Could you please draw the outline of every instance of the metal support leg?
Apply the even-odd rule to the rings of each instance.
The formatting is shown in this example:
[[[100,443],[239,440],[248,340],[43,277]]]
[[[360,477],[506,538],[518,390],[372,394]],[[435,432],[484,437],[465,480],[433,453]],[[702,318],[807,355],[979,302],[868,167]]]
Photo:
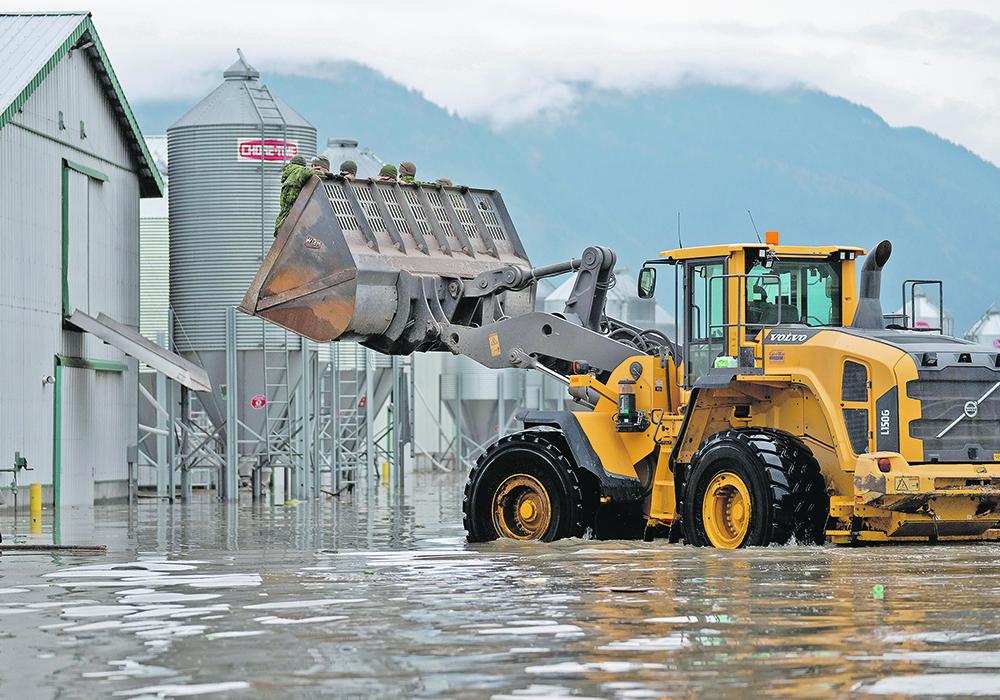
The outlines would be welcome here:
[[[181,490],[181,494],[180,498],[183,503],[190,503],[192,495],[192,484],[191,465],[189,464],[182,469],[180,474]],[[187,387],[180,386],[180,410],[181,420],[183,425],[188,425],[190,421],[189,410],[190,406],[189,401],[189,391]],[[184,431],[184,437],[181,446],[181,450],[182,454],[186,453],[187,441],[187,431]]]
[[[167,459],[167,447],[169,440],[169,429],[168,416],[157,409],[156,414],[156,427],[158,431],[156,438],[156,459],[157,493],[158,498],[165,498],[168,494],[169,475],[168,475],[169,463]],[[156,388],[156,402],[166,410],[167,387],[168,378],[158,371],[155,376]]]
[[[396,406],[396,443],[392,448],[393,459],[392,486],[397,496],[400,496],[399,487],[403,480],[403,450],[406,444],[407,427],[406,422],[411,417],[407,403],[407,391],[402,362],[398,357],[393,357],[396,366],[393,372],[393,388],[396,395],[392,398]]]
[[[301,498],[314,498],[313,486],[314,480],[311,472],[315,466],[312,459],[313,445],[312,411],[315,391],[309,345],[309,341],[303,337],[301,344],[301,374],[299,383],[301,426],[301,447],[300,472]]]
[[[389,482],[390,488],[395,489],[397,481],[398,468],[403,455],[399,448],[401,438],[403,434],[402,424],[405,420],[404,407],[400,389],[400,361],[398,356],[392,356],[390,361],[391,373],[391,396],[392,420],[387,438],[387,447],[389,451]]]
[[[454,443],[456,466],[456,470],[461,474],[464,468],[463,463],[463,413],[462,409],[463,389],[462,374],[458,373],[457,378],[456,392],[455,429],[455,439]]]
[[[374,495],[374,475],[377,464],[374,441],[374,380],[372,351],[366,348],[364,352],[365,369],[365,423],[366,455],[365,459],[366,471],[365,480],[368,498],[371,499]]]
[[[175,382],[168,378],[166,382],[165,398],[168,415],[168,430],[166,455],[167,465],[167,485],[169,502],[174,503],[176,499],[176,467],[177,463],[176,454],[176,428],[178,421],[178,406],[175,396]]]
[[[340,364],[340,344],[334,344],[332,361],[333,381],[333,394],[331,399],[332,421],[332,433],[333,437],[331,449],[332,491],[339,494],[341,487],[341,468],[339,459],[341,439],[341,405]]]
[[[408,400],[409,414],[408,422],[410,430],[408,450],[409,459],[409,463],[414,464],[416,436],[415,411],[416,390],[415,383],[415,359],[412,355],[409,362],[408,387],[409,396]],[[401,474],[401,489],[403,486],[403,479]]]
[[[314,498],[321,498],[322,476],[322,461],[321,450],[322,444],[321,433],[324,423],[324,418],[321,414],[322,398],[322,372],[319,360],[319,354],[318,349],[310,353],[310,362],[312,369],[312,375],[311,392],[312,396],[311,409],[313,418],[311,430],[312,448],[310,452],[310,458],[312,465],[312,475],[313,479],[312,490]]]
[[[223,496],[226,501],[233,502],[237,501],[238,446],[239,436],[238,413],[238,389],[236,331],[236,307],[227,307],[226,313],[226,463],[222,480]]]
[[[174,392],[174,382],[166,378],[163,402],[168,413],[167,420],[167,429],[168,433],[166,449],[167,469],[167,485],[169,502],[173,503],[176,497],[175,482],[176,451],[175,447],[176,443],[177,410]],[[174,351],[173,336],[174,316],[172,307],[168,307],[167,343],[166,348],[170,352]]]

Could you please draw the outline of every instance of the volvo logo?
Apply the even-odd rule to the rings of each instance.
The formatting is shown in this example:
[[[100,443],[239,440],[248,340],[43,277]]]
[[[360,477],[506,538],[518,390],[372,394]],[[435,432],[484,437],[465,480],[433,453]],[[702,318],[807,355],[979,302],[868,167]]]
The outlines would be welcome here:
[[[967,401],[964,405],[964,413],[966,417],[971,418],[975,418],[978,413],[979,406],[978,402],[974,401]]]
[[[767,336],[766,343],[777,344],[799,344],[803,343],[810,338],[810,334],[806,333],[776,332],[772,332]]]

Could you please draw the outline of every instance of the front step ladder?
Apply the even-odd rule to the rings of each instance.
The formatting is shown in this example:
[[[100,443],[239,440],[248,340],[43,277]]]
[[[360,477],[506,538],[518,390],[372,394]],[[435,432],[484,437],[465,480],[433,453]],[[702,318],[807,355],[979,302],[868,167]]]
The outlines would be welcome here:
[[[265,393],[265,448],[268,465],[274,469],[293,469],[301,458],[293,439],[295,414],[292,408],[293,393],[290,383],[290,353],[289,349],[290,333],[284,330],[278,331],[263,324],[262,344]]]

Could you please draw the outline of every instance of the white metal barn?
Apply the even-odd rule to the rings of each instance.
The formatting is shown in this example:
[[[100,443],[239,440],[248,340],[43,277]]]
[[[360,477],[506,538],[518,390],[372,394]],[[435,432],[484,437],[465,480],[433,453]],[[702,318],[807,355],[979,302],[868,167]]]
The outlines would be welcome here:
[[[139,337],[139,198],[162,196],[162,182],[88,13],[38,14],[0,14],[0,460],[7,467],[19,451],[34,471],[21,475],[19,483],[40,482],[50,491],[46,500],[58,506],[84,504],[126,496],[129,459],[136,441],[137,358],[186,383],[191,366]]]

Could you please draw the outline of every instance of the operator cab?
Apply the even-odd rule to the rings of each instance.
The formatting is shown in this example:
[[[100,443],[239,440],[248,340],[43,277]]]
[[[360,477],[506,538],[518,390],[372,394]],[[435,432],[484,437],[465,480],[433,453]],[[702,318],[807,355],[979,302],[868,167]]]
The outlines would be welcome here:
[[[758,341],[763,330],[777,326],[820,327],[839,327],[852,320],[857,303],[855,260],[866,251],[856,247],[830,246],[781,246],[775,232],[768,232],[767,243],[723,245],[685,248],[661,252],[661,259],[648,261],[639,273],[638,296],[650,299],[656,288],[656,265],[672,265],[675,271],[675,299],[683,306],[683,385],[688,386],[719,362],[737,362],[741,366],[753,366],[759,362]]]

